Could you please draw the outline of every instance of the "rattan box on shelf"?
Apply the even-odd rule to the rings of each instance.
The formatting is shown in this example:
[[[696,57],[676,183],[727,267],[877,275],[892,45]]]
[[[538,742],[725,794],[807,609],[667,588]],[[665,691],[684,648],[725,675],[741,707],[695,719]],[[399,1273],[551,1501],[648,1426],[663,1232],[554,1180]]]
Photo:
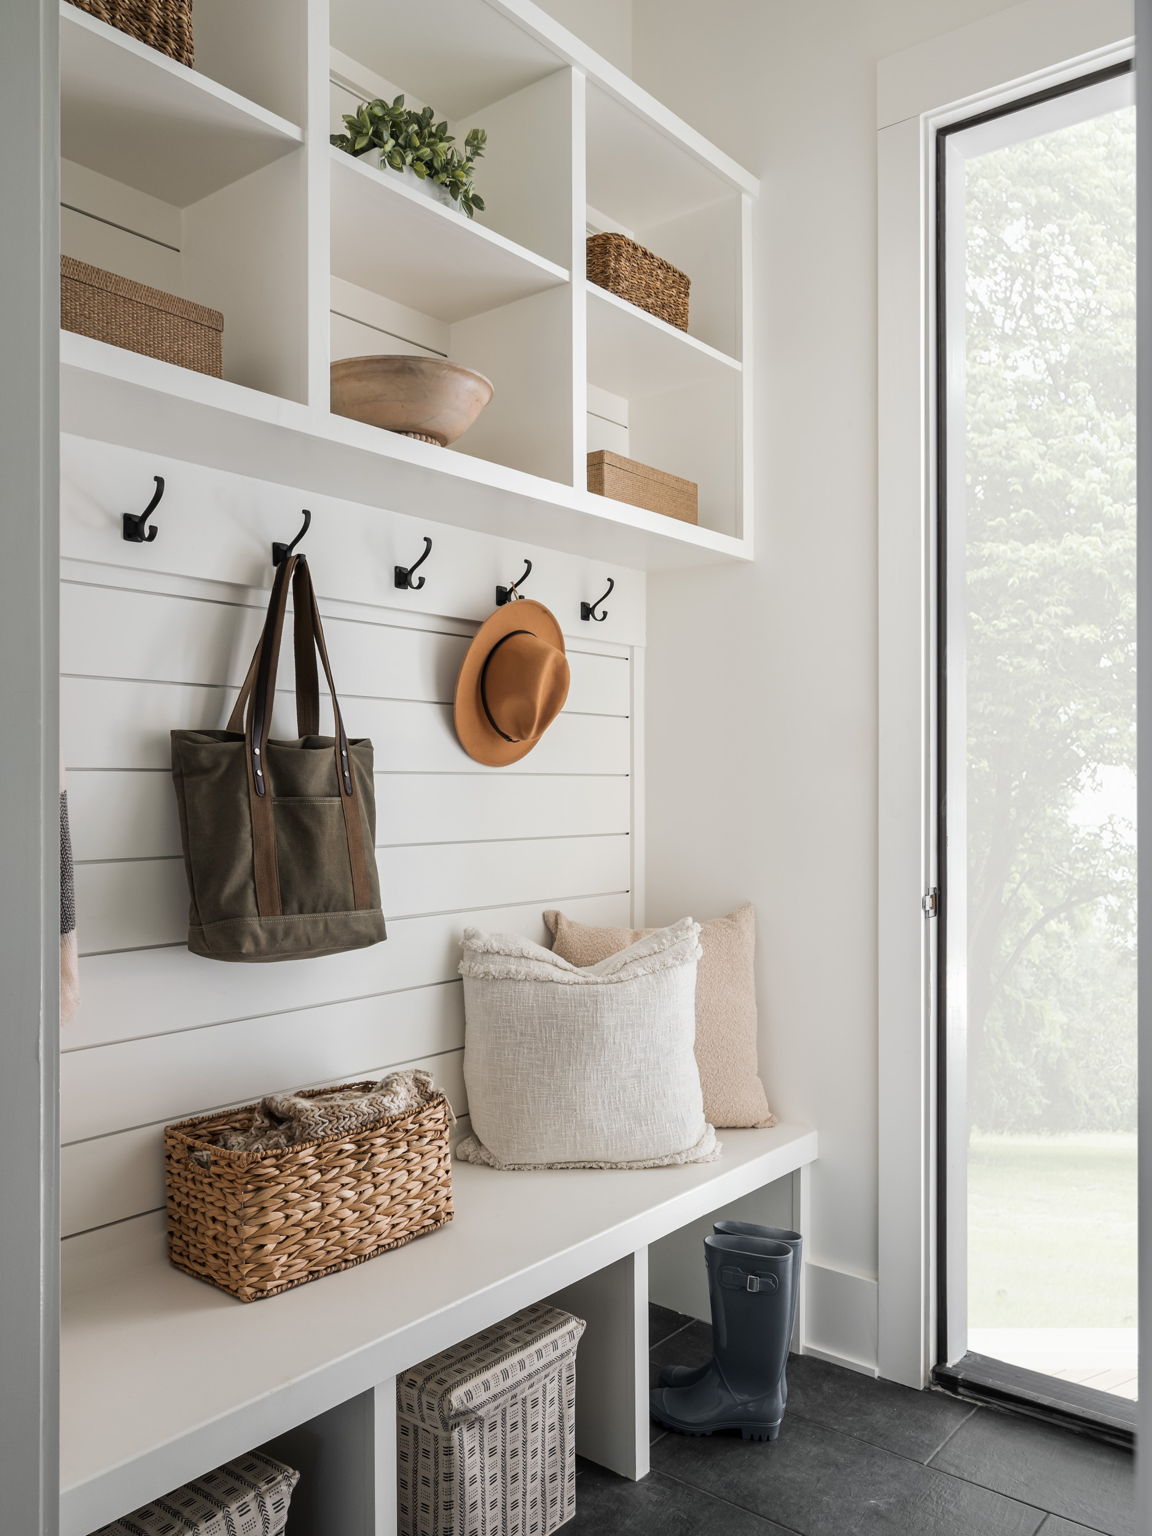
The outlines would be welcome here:
[[[545,1303],[536,1303],[403,1373],[397,1380],[398,1531],[404,1536],[549,1536],[575,1513],[575,1360],[585,1322]]]
[[[61,322],[62,328],[218,378],[222,376],[222,335],[225,317],[218,311],[66,256],[61,257]]]
[[[688,330],[690,278],[670,263],[626,236],[615,232],[603,232],[587,237],[587,276],[590,281],[682,330]]]
[[[192,0],[70,0],[75,6],[189,67],[194,64]]]
[[[679,477],[606,450],[596,450],[587,455],[588,490],[592,492],[689,523],[698,523],[698,487],[696,482]]]
[[[270,1151],[233,1151],[212,1143],[215,1132],[249,1126],[256,1104],[167,1126],[164,1134],[169,1256],[173,1265],[247,1302],[264,1298],[363,1261],[441,1228],[453,1216],[450,1151],[451,1109],[444,1095],[437,1094],[418,1108],[381,1119],[355,1132]],[[306,1091],[306,1097],[373,1087],[367,1082]]]

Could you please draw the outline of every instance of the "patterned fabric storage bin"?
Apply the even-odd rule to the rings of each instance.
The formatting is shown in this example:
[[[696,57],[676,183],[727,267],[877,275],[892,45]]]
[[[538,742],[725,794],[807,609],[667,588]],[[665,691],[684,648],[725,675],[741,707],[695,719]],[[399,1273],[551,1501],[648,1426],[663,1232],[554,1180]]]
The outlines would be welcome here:
[[[527,1308],[404,1373],[397,1380],[399,1536],[548,1536],[575,1513],[575,1355],[585,1324],[580,1319],[541,1303]]]
[[[255,1452],[236,1459],[99,1530],[93,1536],[282,1536],[286,1526],[291,1495],[300,1473],[267,1456]]]

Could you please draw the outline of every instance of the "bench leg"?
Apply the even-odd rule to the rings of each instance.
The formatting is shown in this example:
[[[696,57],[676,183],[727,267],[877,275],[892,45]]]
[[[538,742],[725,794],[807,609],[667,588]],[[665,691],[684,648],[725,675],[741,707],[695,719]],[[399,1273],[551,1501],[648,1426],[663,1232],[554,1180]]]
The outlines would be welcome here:
[[[648,1357],[648,1278],[647,1249],[626,1257],[549,1298],[549,1302],[584,1319],[588,1323],[577,1352],[576,1446],[579,1454],[629,1479],[638,1480],[649,1472]]]
[[[791,1227],[807,1237],[810,1233],[810,1169],[804,1165],[791,1174],[791,1200],[792,1204]],[[791,1345],[792,1351],[797,1354],[803,1353],[806,1321],[806,1306],[807,1272],[804,1266],[798,1278],[799,1291],[795,1323]]]
[[[291,1501],[290,1528],[294,1536],[369,1536],[396,1536],[396,1454],[395,1381],[389,1380],[374,1389],[354,1397],[264,1445],[261,1449],[301,1471],[301,1479]]]
[[[396,1381],[392,1378],[377,1386],[365,1397],[371,1397],[372,1481],[371,1517],[367,1523],[368,1536],[395,1536],[398,1528],[397,1513],[397,1443],[396,1420]]]

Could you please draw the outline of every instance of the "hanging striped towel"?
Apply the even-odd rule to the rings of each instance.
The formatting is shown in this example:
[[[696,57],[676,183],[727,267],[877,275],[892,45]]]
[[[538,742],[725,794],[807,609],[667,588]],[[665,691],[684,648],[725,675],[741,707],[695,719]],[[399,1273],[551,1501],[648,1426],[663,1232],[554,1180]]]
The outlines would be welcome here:
[[[63,766],[61,762],[60,779],[60,1015],[62,1022],[68,1022],[76,1013],[79,1003],[78,956],[76,926],[74,870],[68,813],[68,803]]]

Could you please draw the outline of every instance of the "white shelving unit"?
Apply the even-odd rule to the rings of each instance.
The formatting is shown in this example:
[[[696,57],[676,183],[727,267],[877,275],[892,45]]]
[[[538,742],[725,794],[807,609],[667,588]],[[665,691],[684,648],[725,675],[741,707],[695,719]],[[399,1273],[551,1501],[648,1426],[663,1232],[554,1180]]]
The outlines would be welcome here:
[[[196,69],[174,63],[61,0],[63,251],[224,312],[224,377],[218,380],[68,332],[61,339],[61,429],[69,434],[341,501],[340,546],[354,561],[370,507],[580,557],[596,569],[667,570],[751,559],[749,228],[756,180],[527,0],[440,0],[431,27],[424,7],[375,0],[196,0]],[[240,1452],[263,1444],[305,1472],[291,1528],[298,1536],[388,1536],[395,1531],[394,1374],[530,1302],[550,1296],[590,1319],[580,1358],[580,1450],[631,1478],[647,1471],[647,1248],[732,1203],[764,1193],[755,1218],[802,1225],[816,1134],[800,1125],[728,1133],[718,1163],[631,1173],[508,1174],[457,1168],[458,1218],[432,1241],[248,1308],[170,1268],[155,1214],[117,1220],[66,1242],[62,1347],[62,1533],[81,1536]],[[331,414],[330,364],[349,355],[398,352],[446,357],[490,376],[495,399],[457,446],[445,450]],[[473,221],[428,199],[399,176],[332,149],[328,136],[360,98],[400,92],[446,117],[458,135],[482,125],[489,144],[476,176],[488,208]],[[585,235],[601,228],[630,233],[691,276],[692,322],[684,333],[586,282]],[[587,492],[586,457],[605,446],[700,484],[698,527]],[[167,597],[216,570],[183,556],[174,520],[154,571]],[[638,758],[628,756],[627,794],[637,795]],[[581,645],[596,660],[606,647],[592,634]]]
[[[197,0],[197,69],[186,69],[61,0],[64,252],[213,306],[225,313],[225,379],[213,380],[73,336],[63,337],[63,429],[296,484],[379,505],[650,569],[751,558],[747,245],[756,180],[527,0],[447,0],[432,29],[398,0]],[[455,447],[441,450],[331,415],[328,386],[330,361],[379,351],[445,356],[490,376],[497,389],[492,403]],[[397,91],[447,117],[458,135],[479,124],[490,142],[476,176],[489,208],[473,221],[426,198],[398,175],[330,148],[328,136],[360,98]],[[682,333],[584,280],[585,233],[606,227],[631,233],[692,277],[692,321]],[[586,454],[605,446],[700,484],[698,528],[586,492]]]

